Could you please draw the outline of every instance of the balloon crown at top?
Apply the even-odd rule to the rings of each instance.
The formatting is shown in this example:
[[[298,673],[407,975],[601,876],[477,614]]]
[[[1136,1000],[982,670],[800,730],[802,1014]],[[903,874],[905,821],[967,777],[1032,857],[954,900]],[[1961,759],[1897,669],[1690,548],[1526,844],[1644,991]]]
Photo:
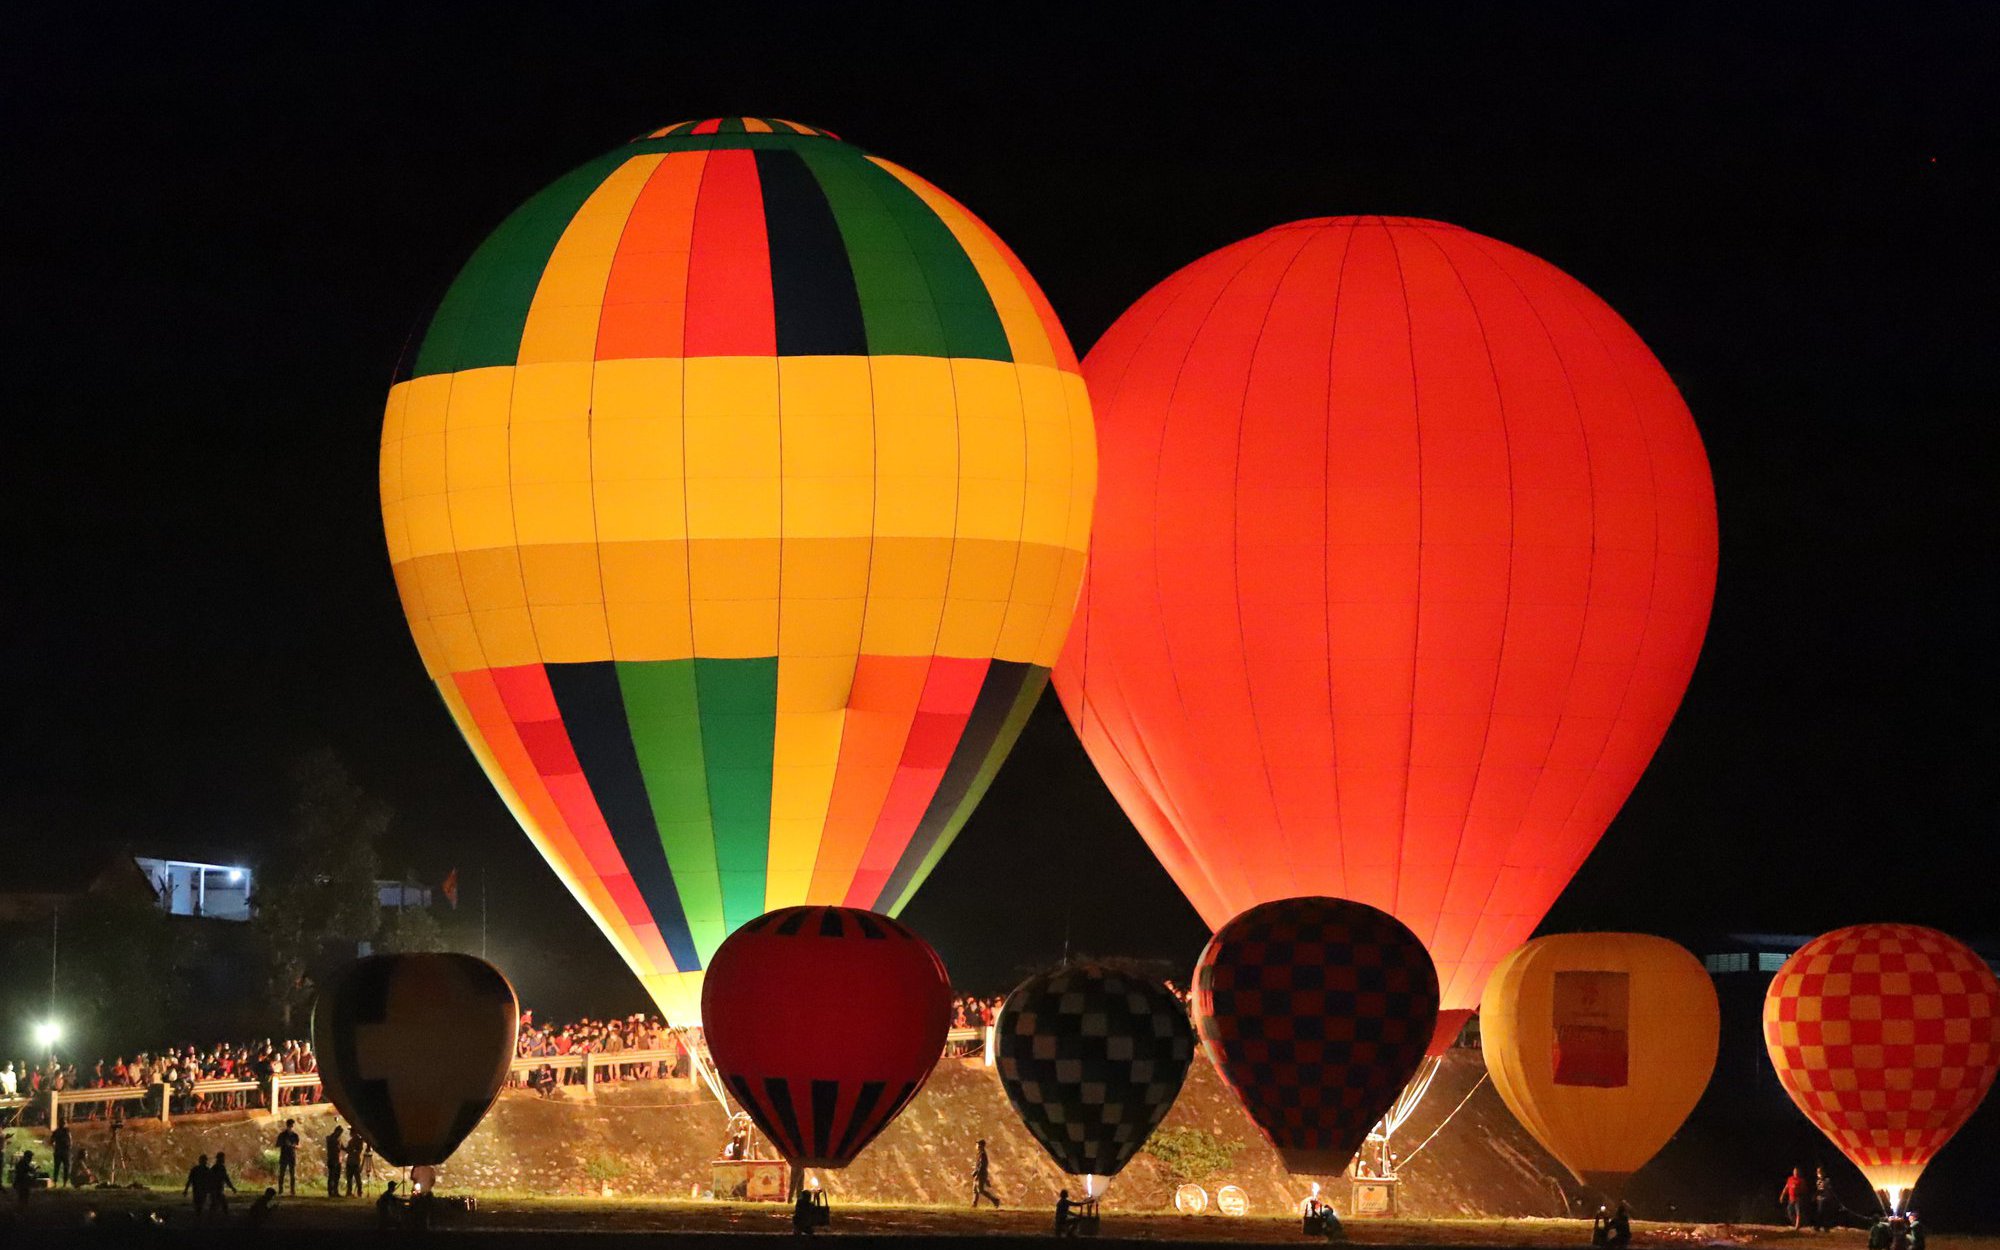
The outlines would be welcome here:
[[[772,134],[789,136],[820,137],[838,140],[840,136],[832,132],[786,119],[763,117],[724,117],[683,121],[667,125],[635,138],[634,142],[649,140],[717,136],[741,136],[755,134]]]

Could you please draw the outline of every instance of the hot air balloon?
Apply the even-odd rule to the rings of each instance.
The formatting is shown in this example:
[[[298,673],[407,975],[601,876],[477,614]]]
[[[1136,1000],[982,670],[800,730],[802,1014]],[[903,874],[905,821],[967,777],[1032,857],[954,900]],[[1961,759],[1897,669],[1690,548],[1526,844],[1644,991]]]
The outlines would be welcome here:
[[[1782,965],[1767,991],[1762,1018],[1770,1060],[1791,1100],[1866,1176],[1891,1212],[1897,1211],[1934,1155],[1948,1142],[1984,1100],[2000,1065],[2000,985],[1987,964],[1965,944],[1932,929],[1901,924],[1868,924],[1836,930],[1810,941]]]
[[[1630,1177],[1666,1144],[1698,1102],[1714,1070],[1719,1036],[1719,1014],[1715,989],[1703,965],[1683,948],[1665,939],[1640,934],[1582,933],[1538,938],[1501,960],[1488,982],[1480,1005],[1481,1045],[1495,1087],[1521,1124],[1581,1181],[1617,1198]]]
[[[996,1024],[997,1067],[1006,1095],[1034,1137],[1064,1172],[1086,1178],[1086,1196],[1096,1197],[1142,1147],[1173,1106],[1193,1056],[1194,1038],[1187,1010],[1163,985],[1103,967],[1082,963],[1040,973],[1023,982],[1008,996]]]
[[[1108,330],[1085,361],[1098,425],[1101,484],[1084,598],[1055,678],[1065,709],[1099,771],[1165,867],[1211,927],[1263,900],[1320,893],[1390,910],[1422,938],[1439,968],[1444,1008],[1432,1053],[1442,1053],[1476,1005],[1491,967],[1530,933],[1606,828],[1658,746],[1692,672],[1708,619],[1717,562],[1713,490],[1697,429],[1668,376],[1628,325],[1581,284],[1530,254],[1458,227],[1409,218],[1343,217],[1284,224],[1195,261],[1150,290]]]
[[[372,955],[345,968],[323,983],[312,1016],[312,1035],[322,1086],[329,1101],[385,1160],[403,1168],[443,1164],[483,1118],[502,1089],[515,1051],[519,1011],[514,989],[497,969],[473,956],[451,953]]]
[[[942,961],[925,940],[889,917],[854,908],[801,906],[776,910],[738,929],[716,950],[703,990],[703,1017],[711,1058],[741,1107],[794,1167],[843,1168],[914,1098],[939,1060],[950,1025],[952,993]]]
[[[1438,982],[1434,965],[1418,938],[1396,918],[1368,905],[1342,899],[1305,897],[1259,904],[1220,927],[1203,951],[1195,971],[1193,1012],[1196,1029],[1213,1064],[1294,1174],[1330,1175],[1342,1172],[1422,1062],[1438,1015]]]
[[[951,842],[1019,733],[1066,635],[1080,582],[1094,493],[1094,444],[1086,390],[1060,323],[1019,261],[980,220],[917,175],[816,129],[772,118],[685,122],[638,138],[556,180],[504,221],[457,275],[388,398],[381,449],[381,495],[391,566],[418,651],[457,725],[517,821],[676,1025],[698,1024],[699,975],[727,933],[768,910],[813,902],[898,912]]]

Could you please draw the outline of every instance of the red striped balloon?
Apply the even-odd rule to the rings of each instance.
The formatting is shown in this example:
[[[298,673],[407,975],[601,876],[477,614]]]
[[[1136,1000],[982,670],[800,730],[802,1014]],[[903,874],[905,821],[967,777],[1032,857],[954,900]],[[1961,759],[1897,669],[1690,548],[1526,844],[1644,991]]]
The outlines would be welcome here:
[[[750,922],[725,939],[709,966],[701,1002],[707,1042],[718,1071],[745,1112],[794,1166],[843,1168],[916,1096],[938,1062],[951,1022],[951,988],[941,960],[924,939],[888,917],[854,908],[802,906],[780,909]]]

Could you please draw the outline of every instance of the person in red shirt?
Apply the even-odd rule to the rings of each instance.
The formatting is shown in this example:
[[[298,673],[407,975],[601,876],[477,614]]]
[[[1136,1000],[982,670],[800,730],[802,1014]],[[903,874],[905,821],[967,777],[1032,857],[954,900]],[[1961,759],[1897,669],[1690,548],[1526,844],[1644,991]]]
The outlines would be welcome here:
[[[1781,1189],[1780,1199],[1795,1231],[1801,1230],[1810,1207],[1811,1191],[1808,1183],[1803,1177],[1799,1168],[1795,1167]]]

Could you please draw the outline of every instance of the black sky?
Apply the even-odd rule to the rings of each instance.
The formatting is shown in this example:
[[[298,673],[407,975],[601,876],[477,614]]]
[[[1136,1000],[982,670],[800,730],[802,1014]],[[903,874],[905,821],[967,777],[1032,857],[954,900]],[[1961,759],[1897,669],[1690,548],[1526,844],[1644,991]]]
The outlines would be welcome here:
[[[1031,266],[1081,349],[1154,281],[1209,250],[1287,219],[1359,211],[1437,216],[1528,248],[1584,280],[1638,328],[1686,393],[1712,458],[1721,511],[1722,569],[1710,639],[1675,729],[1549,927],[1809,931],[1881,917],[1991,932],[1995,776],[1992,431],[1999,383],[1993,249],[1999,23],[1991,6],[1310,6],[629,6],[561,5],[12,8],[0,58],[4,110],[5,516],[8,858],[81,831],[254,844],[280,810],[283,760],[328,742],[400,813],[387,854],[423,879],[489,869],[495,951],[530,1000],[564,1011],[637,1005],[637,991],[493,797],[421,674],[388,574],[374,491],[381,401],[405,341],[475,244],[515,205],[563,171],[655,124],[732,112],[797,117],[917,169],[982,214]],[[983,807],[907,912],[970,989],[1002,989],[1017,969],[1073,949],[1191,961],[1205,933],[1097,781],[1050,697]]]

